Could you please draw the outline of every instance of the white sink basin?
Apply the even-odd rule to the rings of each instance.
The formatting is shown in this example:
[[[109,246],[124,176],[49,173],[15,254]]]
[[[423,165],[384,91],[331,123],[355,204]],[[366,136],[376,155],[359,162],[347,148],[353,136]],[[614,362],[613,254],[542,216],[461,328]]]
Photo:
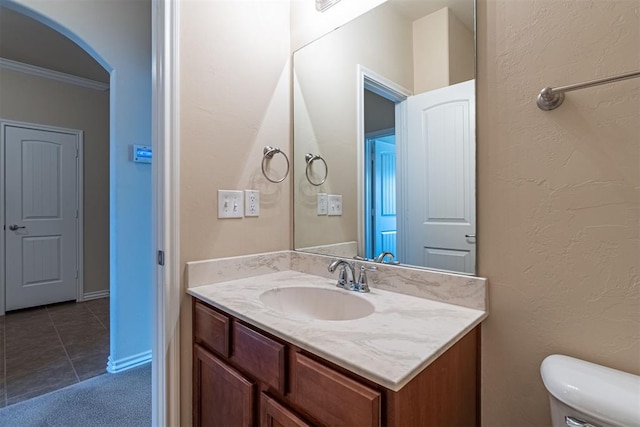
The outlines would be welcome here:
[[[262,303],[273,309],[301,318],[310,319],[340,321],[357,319],[368,316],[374,312],[374,306],[362,296],[346,291],[315,287],[283,287],[269,290],[262,293],[259,297]]]

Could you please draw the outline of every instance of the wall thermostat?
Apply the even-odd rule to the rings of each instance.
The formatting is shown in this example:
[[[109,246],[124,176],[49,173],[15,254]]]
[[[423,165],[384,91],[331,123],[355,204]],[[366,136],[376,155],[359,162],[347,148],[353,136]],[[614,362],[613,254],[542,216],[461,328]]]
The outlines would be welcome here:
[[[136,145],[132,145],[132,157],[134,162],[139,163],[152,163],[152,147],[148,146]]]

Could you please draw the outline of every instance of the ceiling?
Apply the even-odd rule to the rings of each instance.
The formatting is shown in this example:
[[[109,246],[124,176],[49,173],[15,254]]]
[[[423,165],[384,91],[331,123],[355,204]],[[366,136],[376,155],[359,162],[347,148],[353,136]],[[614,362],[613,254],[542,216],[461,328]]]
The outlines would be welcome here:
[[[7,59],[48,69],[104,83],[109,83],[109,73],[95,60],[73,41],[55,30],[25,15],[4,7],[0,6],[0,57]]]

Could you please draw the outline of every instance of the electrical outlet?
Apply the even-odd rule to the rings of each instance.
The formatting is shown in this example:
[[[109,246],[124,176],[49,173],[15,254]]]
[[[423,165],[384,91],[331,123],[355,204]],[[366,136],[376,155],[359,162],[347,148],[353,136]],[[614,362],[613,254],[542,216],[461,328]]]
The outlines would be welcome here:
[[[337,216],[342,215],[342,195],[336,195],[328,194],[328,216]]]
[[[327,215],[328,211],[328,207],[327,194],[325,193],[317,193],[317,215]]]
[[[259,191],[257,190],[245,190],[245,216],[250,217],[256,217],[260,215],[260,210]]]
[[[243,192],[236,190],[218,190],[218,218],[242,218],[244,209],[243,196]]]

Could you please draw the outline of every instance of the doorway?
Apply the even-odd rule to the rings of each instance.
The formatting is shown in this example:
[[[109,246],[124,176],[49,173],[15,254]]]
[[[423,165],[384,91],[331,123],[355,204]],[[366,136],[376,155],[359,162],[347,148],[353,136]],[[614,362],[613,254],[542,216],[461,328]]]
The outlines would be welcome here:
[[[403,217],[398,215],[403,203],[397,188],[402,188],[404,176],[400,173],[404,160],[406,101],[411,94],[409,90],[365,67],[358,65],[357,139],[358,163],[358,252],[371,260],[386,252],[393,254],[392,261],[403,254],[402,242],[398,238],[403,226]]]
[[[91,306],[92,320],[104,326],[99,339],[106,342],[107,351],[99,356],[102,374],[108,365],[116,372],[151,361],[152,334],[151,323],[153,294],[152,277],[153,253],[151,249],[151,166],[130,164],[126,142],[151,145],[151,60],[149,39],[152,2],[83,2],[60,8],[50,4],[26,0],[12,1],[0,0],[1,4],[17,14],[27,16],[51,31],[67,38],[99,67],[106,76],[106,88],[103,83],[89,87],[55,79],[65,73],[60,70],[47,74],[46,79],[55,81],[59,86],[78,87],[78,91],[93,92],[105,100],[103,114],[105,124],[104,143],[96,143],[95,136],[85,131],[86,160],[99,158],[106,167],[86,169],[106,184],[102,189],[90,191],[86,180],[85,206],[103,212],[104,232],[89,235],[87,226],[84,231],[87,241],[100,245],[103,250],[98,254],[86,257],[85,279],[93,272],[100,270],[92,280],[85,280],[86,299],[101,297],[112,301],[95,312]],[[52,124],[84,129],[84,127],[52,122],[51,116],[58,112],[70,114],[65,106],[50,110],[48,120],[28,120],[32,122]],[[28,101],[24,98],[13,98],[15,106],[36,110],[41,107],[38,101]],[[100,8],[110,12],[110,22],[102,24],[98,14],[91,13],[93,8]],[[80,61],[66,60],[62,55],[49,55],[64,65],[75,64]],[[79,96],[65,94],[64,98],[81,105]],[[100,279],[106,286],[101,289],[90,289]],[[95,220],[95,215],[87,215],[86,226]],[[89,151],[96,146],[104,147],[103,151]],[[20,76],[35,76],[26,72],[20,72]],[[3,99],[8,101],[7,92],[3,90]],[[2,36],[3,45],[11,39]],[[42,71],[43,66],[36,66],[36,72]],[[86,76],[78,80],[87,83]],[[25,42],[34,37],[19,39]],[[135,233],[129,231],[128,227],[135,229]],[[103,58],[98,51],[108,56]],[[7,75],[3,70],[3,81]]]
[[[396,213],[396,157],[395,128],[367,133],[365,140],[365,219],[366,235],[365,246],[366,250],[365,257],[371,259],[384,252],[397,254],[396,242],[397,236]]]

